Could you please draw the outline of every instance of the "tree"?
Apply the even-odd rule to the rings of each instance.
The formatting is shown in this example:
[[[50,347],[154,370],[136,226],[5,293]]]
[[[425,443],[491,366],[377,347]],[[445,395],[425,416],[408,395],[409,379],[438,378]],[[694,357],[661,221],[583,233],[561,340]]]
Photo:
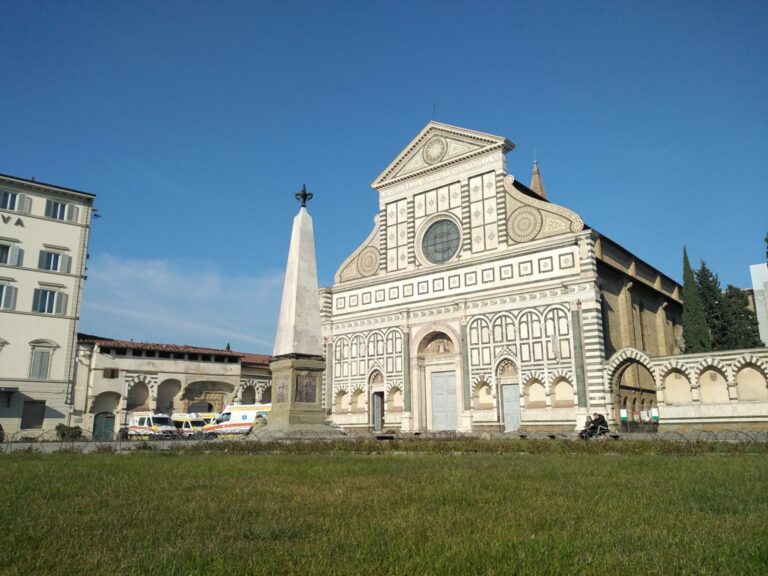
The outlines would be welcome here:
[[[684,248],[683,277],[683,334],[685,342],[685,353],[705,352],[711,350],[711,339],[703,306],[694,274],[689,261],[686,248]]]
[[[759,347],[764,346],[759,336],[758,325],[755,313],[748,308],[748,301],[746,293],[741,289],[729,284],[722,298],[721,310],[722,322],[724,328],[723,335],[722,349],[738,349]]]
[[[721,309],[722,291],[719,280],[718,275],[711,271],[702,259],[700,268],[695,273],[696,281],[711,339],[711,350],[717,350],[728,349],[723,347],[724,335],[725,328],[724,328]]]

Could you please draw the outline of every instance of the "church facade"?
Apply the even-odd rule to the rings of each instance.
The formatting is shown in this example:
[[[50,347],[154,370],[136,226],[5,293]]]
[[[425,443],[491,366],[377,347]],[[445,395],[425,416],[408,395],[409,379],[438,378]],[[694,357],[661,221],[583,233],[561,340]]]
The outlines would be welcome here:
[[[606,383],[606,361],[626,346],[657,357],[678,354],[681,341],[681,290],[678,284],[586,225],[577,213],[548,201],[536,166],[530,188],[506,172],[506,156],[515,146],[505,138],[430,121],[372,184],[380,198],[372,234],[340,265],[331,289],[321,290],[327,363],[325,396],[333,421],[346,428],[407,431],[550,430],[572,431],[582,425],[587,414],[599,411],[615,422],[629,405],[645,415],[658,412],[655,380],[635,365],[621,370],[622,389]]]

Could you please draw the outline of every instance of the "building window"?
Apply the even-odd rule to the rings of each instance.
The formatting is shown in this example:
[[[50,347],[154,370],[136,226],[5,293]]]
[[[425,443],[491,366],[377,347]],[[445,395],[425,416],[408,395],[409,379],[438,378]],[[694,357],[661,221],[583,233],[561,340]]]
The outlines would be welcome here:
[[[104,378],[109,379],[114,379],[118,378],[119,370],[116,368],[105,368],[103,372],[103,374]]]
[[[424,235],[422,243],[422,248],[425,256],[431,263],[438,264],[444,263],[451,259],[456,253],[459,247],[460,241],[460,235],[458,227],[450,220],[445,219],[438,221],[431,225]]]
[[[31,198],[30,198],[24,194],[20,194],[8,191],[0,191],[0,208],[5,210],[29,213],[31,209]]]
[[[14,243],[6,243],[0,242],[0,264],[3,264],[13,266],[22,266],[23,262],[24,250],[22,249]]]
[[[3,282],[0,282],[0,309],[7,310],[14,310],[16,306],[17,288]]]
[[[47,217],[60,220],[65,220],[75,222],[78,220],[79,210],[77,206],[61,202],[51,200],[47,200],[46,204],[45,215]]]
[[[22,411],[22,415],[20,427],[22,429],[42,429],[45,416],[45,401],[24,401]]]
[[[34,291],[32,311],[45,314],[65,315],[67,311],[68,296],[65,293],[54,290],[46,289],[35,289]]]
[[[51,200],[47,200],[45,214],[48,217],[61,220],[65,219],[66,209],[66,204],[60,202],[56,202]]]
[[[41,250],[39,256],[38,265],[38,269],[59,272],[69,273],[71,269],[71,257],[67,255],[56,252]]]
[[[0,208],[7,210],[16,210],[17,200],[17,194],[12,192],[3,191],[0,198]]]
[[[39,380],[48,380],[50,363],[52,352],[51,348],[33,348],[31,352],[30,371],[29,375],[30,379]]]

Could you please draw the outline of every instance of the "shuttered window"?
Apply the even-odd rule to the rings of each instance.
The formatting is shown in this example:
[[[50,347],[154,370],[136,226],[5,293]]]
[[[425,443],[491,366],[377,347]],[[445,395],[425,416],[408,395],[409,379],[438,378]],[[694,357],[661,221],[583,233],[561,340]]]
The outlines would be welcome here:
[[[30,371],[29,375],[30,379],[40,380],[44,380],[48,379],[49,373],[51,354],[51,349],[47,348],[33,348],[31,354]]]
[[[47,200],[46,203],[45,216],[51,218],[73,222],[79,222],[79,208],[71,204],[64,203],[51,200]]]
[[[67,294],[53,290],[43,289],[35,289],[33,299],[32,311],[45,314],[66,315],[67,312],[68,298]]]
[[[17,194],[12,192],[3,191],[0,196],[0,208],[7,210],[15,210],[17,203]]]
[[[0,283],[0,309],[9,310],[14,310],[16,306],[17,292],[17,288],[8,284]]]
[[[4,264],[19,267],[23,266],[24,254],[24,250],[15,244],[8,244],[0,243],[0,264]]]
[[[68,273],[71,271],[71,263],[72,259],[70,256],[56,252],[41,250],[39,255],[38,268],[42,270],[47,270]]]
[[[0,194],[0,208],[11,211],[16,211],[26,213],[30,213],[31,209],[32,199],[24,194],[20,194],[8,191],[2,191]]]

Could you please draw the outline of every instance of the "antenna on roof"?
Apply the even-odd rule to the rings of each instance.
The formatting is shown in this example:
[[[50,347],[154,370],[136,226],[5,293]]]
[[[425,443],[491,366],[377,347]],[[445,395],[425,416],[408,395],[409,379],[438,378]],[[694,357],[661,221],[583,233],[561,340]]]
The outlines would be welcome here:
[[[433,119],[437,118],[436,117],[436,102],[433,102]]]

